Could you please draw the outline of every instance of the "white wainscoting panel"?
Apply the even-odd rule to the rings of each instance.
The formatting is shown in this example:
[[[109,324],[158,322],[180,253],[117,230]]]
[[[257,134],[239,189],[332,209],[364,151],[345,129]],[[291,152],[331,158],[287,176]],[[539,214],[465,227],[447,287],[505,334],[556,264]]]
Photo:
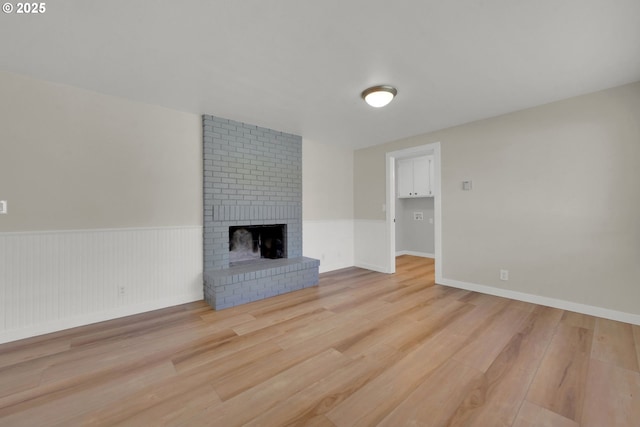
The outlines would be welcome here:
[[[387,256],[386,229],[386,220],[368,220],[356,219],[354,224],[355,246],[355,265],[362,268],[385,273],[389,271]]]
[[[178,227],[10,233],[0,233],[0,310],[0,343],[151,310],[203,299],[202,270],[202,226]]]
[[[303,254],[308,257],[320,260],[320,265],[319,272],[321,273],[354,266],[354,222],[351,218],[341,220],[303,220]]]

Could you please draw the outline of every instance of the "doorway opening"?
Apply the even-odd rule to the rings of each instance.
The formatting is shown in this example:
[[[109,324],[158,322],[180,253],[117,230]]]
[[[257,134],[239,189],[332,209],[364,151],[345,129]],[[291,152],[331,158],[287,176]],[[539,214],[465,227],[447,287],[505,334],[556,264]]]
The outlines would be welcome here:
[[[431,186],[433,193],[434,246],[435,272],[436,283],[442,276],[442,224],[441,201],[441,165],[440,142],[423,145],[386,153],[386,231],[387,273],[396,273],[396,211],[397,189],[396,161],[401,159],[414,158],[422,156],[433,156],[433,169]]]

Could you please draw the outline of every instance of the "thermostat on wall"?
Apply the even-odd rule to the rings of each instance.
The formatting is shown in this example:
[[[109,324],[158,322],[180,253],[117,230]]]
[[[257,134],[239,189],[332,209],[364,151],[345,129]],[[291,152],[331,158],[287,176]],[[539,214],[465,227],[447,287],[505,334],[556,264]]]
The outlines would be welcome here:
[[[0,214],[6,214],[7,212],[7,201],[0,201]]]

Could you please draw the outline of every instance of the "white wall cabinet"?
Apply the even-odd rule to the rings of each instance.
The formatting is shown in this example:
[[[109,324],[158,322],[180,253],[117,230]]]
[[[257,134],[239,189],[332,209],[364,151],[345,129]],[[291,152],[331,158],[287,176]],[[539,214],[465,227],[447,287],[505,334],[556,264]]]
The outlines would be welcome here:
[[[411,158],[398,159],[397,182],[398,185],[397,196],[399,198],[433,197],[433,180],[434,172],[433,163],[434,159],[432,155]]]

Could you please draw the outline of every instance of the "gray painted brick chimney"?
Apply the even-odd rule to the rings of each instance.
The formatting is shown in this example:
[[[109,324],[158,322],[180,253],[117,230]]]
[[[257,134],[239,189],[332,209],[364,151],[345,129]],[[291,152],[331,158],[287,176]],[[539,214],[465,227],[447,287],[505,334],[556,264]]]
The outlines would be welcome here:
[[[302,138],[298,136],[204,114],[203,119],[204,157],[204,257],[205,299],[216,309],[228,307],[317,284],[319,261],[302,257]],[[241,225],[264,225],[268,224],[286,224],[287,258],[233,267],[229,267],[229,227]]]

